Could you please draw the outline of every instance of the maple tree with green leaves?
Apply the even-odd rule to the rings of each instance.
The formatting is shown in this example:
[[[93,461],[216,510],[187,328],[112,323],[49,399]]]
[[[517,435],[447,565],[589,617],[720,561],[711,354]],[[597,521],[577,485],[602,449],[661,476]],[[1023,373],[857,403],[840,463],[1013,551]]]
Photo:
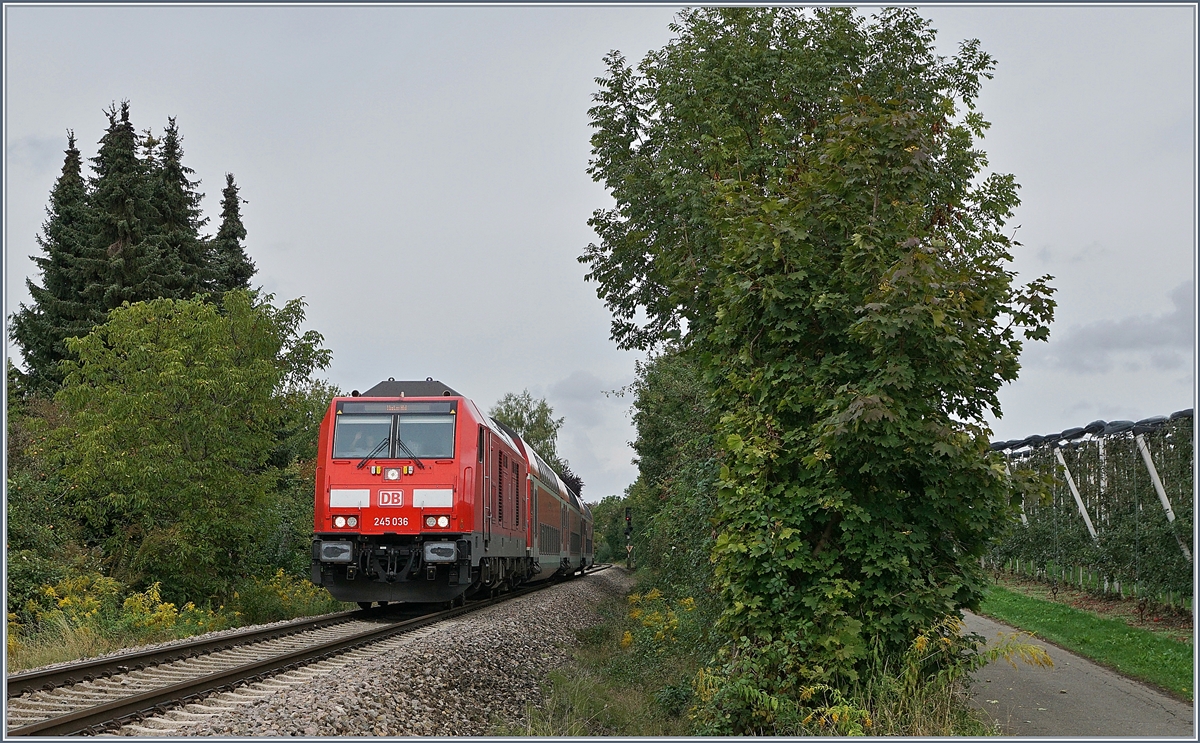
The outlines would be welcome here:
[[[901,657],[915,637],[980,600],[985,582],[978,562],[995,535],[1013,518],[1016,493],[1034,484],[1010,481],[998,456],[989,453],[985,413],[999,414],[998,389],[1017,377],[1022,343],[1047,338],[1054,307],[1048,275],[1019,286],[1008,266],[1016,243],[1005,225],[1019,201],[1013,176],[986,173],[987,159],[977,145],[989,125],[974,107],[981,83],[992,75],[994,60],[969,40],[950,58],[935,53],[933,28],[912,9],[884,9],[866,19],[849,8],[741,8],[684,10],[667,47],[649,53],[635,71],[614,51],[590,113],[595,132],[590,173],[608,187],[617,204],[589,221],[600,238],[579,257],[614,316],[611,335],[621,348],[649,349],[673,342],[697,361],[712,405],[721,457],[715,517],[714,580],[725,608],[717,627],[726,637],[696,714],[702,733],[772,732],[821,685],[845,689],[870,665]]]

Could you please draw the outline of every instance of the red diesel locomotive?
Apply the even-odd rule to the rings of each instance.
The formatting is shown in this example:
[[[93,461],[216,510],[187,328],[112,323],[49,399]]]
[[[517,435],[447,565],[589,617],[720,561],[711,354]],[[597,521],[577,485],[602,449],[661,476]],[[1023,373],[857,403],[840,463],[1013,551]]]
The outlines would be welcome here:
[[[333,398],[321,425],[316,476],[311,581],[326,587],[334,598],[367,606],[374,602],[450,602],[464,595],[577,572],[594,564],[591,511],[531,447],[509,428],[482,413],[474,403],[438,381],[397,381],[388,379],[360,395]]]

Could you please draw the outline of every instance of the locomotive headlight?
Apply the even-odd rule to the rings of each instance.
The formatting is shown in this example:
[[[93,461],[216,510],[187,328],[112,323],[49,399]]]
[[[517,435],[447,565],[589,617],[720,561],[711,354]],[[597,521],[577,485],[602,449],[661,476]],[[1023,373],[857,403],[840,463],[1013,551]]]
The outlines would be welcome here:
[[[425,519],[425,525],[429,527],[434,527],[437,523],[437,518],[433,516],[427,516]]]
[[[448,527],[449,523],[449,518],[443,515],[437,518],[437,526],[444,528]]]
[[[401,473],[399,468],[388,468],[384,470],[383,479],[391,481],[399,480]]]
[[[346,518],[342,516],[338,516],[334,518],[333,524],[338,528],[342,528],[346,526]]]
[[[347,525],[350,527],[356,527],[358,524],[358,520],[356,516],[351,516],[347,518]]]

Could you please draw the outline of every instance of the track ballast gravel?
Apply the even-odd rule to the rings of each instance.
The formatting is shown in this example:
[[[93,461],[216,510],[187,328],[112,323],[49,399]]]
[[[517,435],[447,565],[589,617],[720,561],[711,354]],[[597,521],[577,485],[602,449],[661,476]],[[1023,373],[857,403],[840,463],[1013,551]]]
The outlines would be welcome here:
[[[228,737],[343,736],[458,736],[487,734],[497,722],[514,723],[524,719],[528,705],[541,703],[540,685],[550,671],[568,662],[577,631],[600,621],[596,609],[604,598],[627,592],[633,579],[621,569],[609,569],[442,623],[386,644],[382,652],[362,652],[340,664],[336,658],[309,670],[295,672],[230,693],[121,729],[120,735],[204,735]]]

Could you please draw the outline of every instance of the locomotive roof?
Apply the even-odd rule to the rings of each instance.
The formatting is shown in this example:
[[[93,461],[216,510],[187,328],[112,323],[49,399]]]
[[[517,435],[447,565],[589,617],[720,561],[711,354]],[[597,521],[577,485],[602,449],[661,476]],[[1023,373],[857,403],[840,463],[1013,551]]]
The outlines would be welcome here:
[[[422,381],[398,381],[391,379],[380,382],[360,395],[366,397],[413,397],[462,396],[458,392],[439,381],[430,378]]]
[[[390,378],[359,394],[363,397],[433,397],[450,396],[463,397],[460,393],[441,382],[428,378],[424,380],[399,381]],[[582,500],[561,478],[513,429],[493,418],[481,416],[484,422],[495,432],[508,439],[510,446],[516,448],[518,440],[521,447],[534,455],[530,464],[537,473],[545,470],[544,475],[556,485],[560,496],[581,510],[586,508]]]

